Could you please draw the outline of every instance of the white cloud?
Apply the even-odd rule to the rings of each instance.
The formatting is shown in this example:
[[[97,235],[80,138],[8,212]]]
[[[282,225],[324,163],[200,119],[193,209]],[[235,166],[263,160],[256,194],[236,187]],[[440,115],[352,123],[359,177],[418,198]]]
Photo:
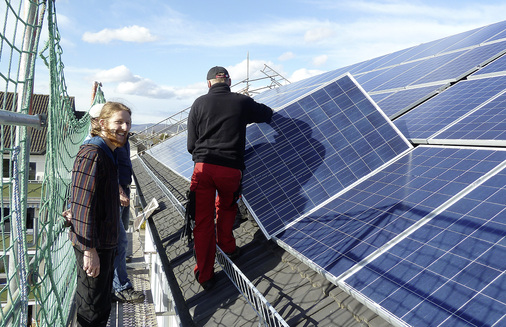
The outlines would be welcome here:
[[[282,54],[282,55],[278,57],[278,60],[283,61],[285,61],[295,58],[295,54],[294,53],[289,51],[290,52],[286,52]]]
[[[320,66],[326,63],[328,59],[328,56],[326,55],[319,55],[321,56],[314,57],[313,60],[313,64],[316,66]]]
[[[322,27],[319,27],[313,28],[307,31],[304,36],[304,40],[309,43],[314,43],[323,40],[331,38],[336,34],[334,29],[330,27],[326,26]]]
[[[289,79],[291,82],[295,82],[301,80],[314,76],[318,75],[323,73],[325,71],[317,70],[309,70],[305,68],[301,69],[299,69],[293,72]]]
[[[108,82],[118,82],[133,81],[138,80],[129,69],[125,65],[121,65],[108,70],[102,70],[94,74],[94,78],[98,81],[107,83]]]
[[[158,38],[152,35],[149,29],[141,26],[133,25],[134,26],[125,27],[118,29],[104,29],[97,33],[85,32],[82,37],[83,41],[91,43],[109,43],[115,40],[118,40],[126,42],[143,43],[156,41]]]
[[[131,82],[122,82],[118,84],[115,90],[119,93],[131,95],[137,95],[150,98],[166,99],[170,99],[176,97],[176,92],[175,94],[174,88],[170,87],[160,86],[148,79],[139,78],[135,81]]]
[[[165,99],[180,98],[193,98],[202,92],[203,94],[204,82],[198,87],[193,86],[182,88],[178,88],[160,85],[149,79],[133,74],[126,66],[122,65],[108,70],[102,70],[94,73],[92,77],[94,81],[98,81],[104,84],[110,84],[115,85],[114,92],[126,95],[135,95],[147,98]]]

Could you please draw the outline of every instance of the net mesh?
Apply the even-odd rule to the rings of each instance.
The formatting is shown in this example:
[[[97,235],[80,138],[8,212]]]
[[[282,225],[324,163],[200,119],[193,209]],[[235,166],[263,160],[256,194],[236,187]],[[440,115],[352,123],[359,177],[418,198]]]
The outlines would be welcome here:
[[[64,75],[64,68],[54,5],[54,0],[0,0],[0,110],[1,133],[0,146],[3,156],[1,164],[3,173],[1,201],[2,205],[0,227],[1,238],[0,251],[0,274],[1,326],[21,325],[44,326],[64,326],[68,324],[76,283],[75,257],[67,235],[68,229],[61,213],[66,208],[73,162],[79,147],[89,131],[89,116],[76,117],[73,98],[68,95]],[[38,63],[47,67],[50,87],[47,102],[47,122],[41,133],[29,125],[4,123],[11,113],[19,114],[21,120],[30,118],[35,107],[33,91],[36,58]],[[41,134],[46,136],[44,173],[40,179],[33,178],[31,146],[37,141],[36,136]],[[96,84],[90,105],[105,102],[100,86]],[[39,35],[46,27],[48,38],[39,50]],[[36,199],[37,205],[29,204],[30,200]],[[34,209],[33,215],[27,214]]]

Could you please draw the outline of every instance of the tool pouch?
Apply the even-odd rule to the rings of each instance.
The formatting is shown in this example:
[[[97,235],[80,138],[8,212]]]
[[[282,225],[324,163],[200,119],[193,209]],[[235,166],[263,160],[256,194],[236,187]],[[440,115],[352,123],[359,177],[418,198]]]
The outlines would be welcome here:
[[[187,201],[185,205],[185,222],[183,230],[181,237],[182,238],[186,236],[189,244],[193,241],[193,229],[195,225],[195,192],[190,190],[186,192]]]

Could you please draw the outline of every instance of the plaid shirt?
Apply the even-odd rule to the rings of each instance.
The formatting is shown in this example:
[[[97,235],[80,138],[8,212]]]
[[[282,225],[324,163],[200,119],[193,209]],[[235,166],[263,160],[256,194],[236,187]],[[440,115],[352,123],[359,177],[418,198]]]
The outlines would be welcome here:
[[[91,144],[86,144],[81,146],[73,166],[70,205],[72,216],[72,225],[69,232],[69,237],[74,246],[83,251],[91,248],[108,249],[117,247],[118,233],[119,212],[120,204],[119,199],[118,176],[117,168],[113,160],[105,151],[97,145]]]

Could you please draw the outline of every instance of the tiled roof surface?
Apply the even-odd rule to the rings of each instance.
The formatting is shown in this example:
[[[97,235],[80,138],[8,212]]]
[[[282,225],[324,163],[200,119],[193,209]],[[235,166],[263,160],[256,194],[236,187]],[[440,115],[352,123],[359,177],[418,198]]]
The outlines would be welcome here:
[[[43,127],[39,129],[33,128],[30,129],[30,154],[36,154],[43,155],[46,153],[47,127]],[[47,115],[49,102],[49,95],[37,94],[33,94],[31,100],[32,101],[31,105],[32,115],[42,114]],[[10,111],[16,110],[17,106],[17,101],[14,100],[14,93],[9,92],[9,93],[0,92],[0,109],[4,109]],[[11,141],[11,130],[10,126],[4,126],[4,140],[3,145],[8,148]],[[70,97],[70,104],[74,109],[75,105],[75,101],[74,97]],[[74,113],[78,119],[82,117],[82,113],[76,112]],[[4,97],[6,101],[4,106]]]

